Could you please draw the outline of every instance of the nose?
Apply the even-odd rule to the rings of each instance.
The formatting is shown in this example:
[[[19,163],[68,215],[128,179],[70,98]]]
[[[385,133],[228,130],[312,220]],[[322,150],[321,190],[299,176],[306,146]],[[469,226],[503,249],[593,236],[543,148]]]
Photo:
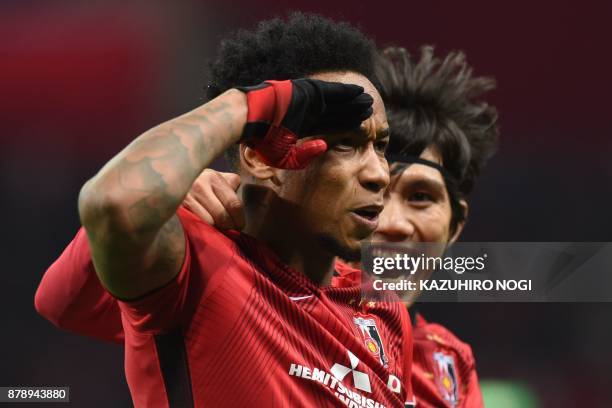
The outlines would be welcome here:
[[[390,197],[386,200],[384,209],[380,215],[378,228],[375,233],[375,239],[387,242],[404,242],[412,239],[415,231],[414,226],[410,219],[409,215],[405,210],[401,202],[401,198],[392,193]]]
[[[363,154],[363,164],[359,176],[360,183],[368,190],[377,193],[381,192],[389,185],[390,181],[389,168],[386,159],[378,154],[375,149],[372,140],[367,145]]]

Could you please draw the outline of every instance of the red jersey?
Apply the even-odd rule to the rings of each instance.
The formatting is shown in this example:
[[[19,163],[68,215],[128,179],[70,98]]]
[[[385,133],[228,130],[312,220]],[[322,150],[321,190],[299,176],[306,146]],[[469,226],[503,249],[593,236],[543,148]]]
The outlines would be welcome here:
[[[444,408],[449,407],[480,408],[484,406],[478,382],[473,354],[470,346],[460,340],[450,331],[439,324],[427,322],[421,315],[417,313],[413,330],[413,346],[412,386],[417,399],[417,408]]]
[[[285,265],[272,253],[251,237],[232,231],[224,235],[186,210],[177,211],[185,232],[186,250],[184,265],[176,278],[162,288],[138,301],[118,302],[125,334],[125,363],[127,380],[135,405],[145,407],[191,406],[314,406],[399,407],[412,398],[410,389],[411,339],[409,320],[404,308],[398,303],[361,303],[359,287],[317,287],[303,275]],[[75,259],[90,256],[80,252]]]
[[[484,407],[475,367],[475,360],[470,346],[460,340],[451,332],[439,324],[427,322],[421,315],[417,313],[413,330],[413,361],[411,379],[413,392],[416,398],[417,408],[480,408]],[[335,267],[339,274],[334,283],[337,286],[351,286],[361,283],[361,272],[339,262]]]
[[[98,279],[92,261],[88,240],[84,229],[80,228],[73,240],[66,248],[61,255],[46,271],[37,290],[35,297],[35,307],[40,314],[60,328],[112,342],[123,344],[124,336],[119,306],[117,300],[105,290]]]

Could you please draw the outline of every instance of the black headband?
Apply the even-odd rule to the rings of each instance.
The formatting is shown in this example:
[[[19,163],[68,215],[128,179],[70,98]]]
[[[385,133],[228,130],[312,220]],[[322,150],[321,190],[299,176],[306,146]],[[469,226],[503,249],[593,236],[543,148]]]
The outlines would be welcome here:
[[[445,180],[452,180],[454,179],[446,169],[438,163],[415,156],[409,155],[387,154],[386,153],[386,157],[390,164],[395,163],[399,163],[404,165],[400,166],[392,171],[391,174],[395,175],[396,174],[403,171],[409,164],[413,164],[415,163],[425,165],[433,168],[439,171]]]
[[[415,156],[409,155],[388,154],[385,156],[390,164],[398,163],[399,165],[391,171],[391,175],[397,175],[403,172],[406,168],[412,164],[421,164],[438,170],[441,174],[444,180],[446,189],[448,193],[451,206],[451,210],[455,218],[459,213],[459,220],[463,220],[465,217],[460,201],[461,195],[459,191],[459,186],[457,178],[453,177],[450,172],[438,163]]]

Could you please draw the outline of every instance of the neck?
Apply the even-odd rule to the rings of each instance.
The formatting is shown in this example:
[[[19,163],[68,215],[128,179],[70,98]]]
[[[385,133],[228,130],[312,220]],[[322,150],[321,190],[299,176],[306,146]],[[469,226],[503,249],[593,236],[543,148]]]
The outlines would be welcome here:
[[[302,273],[318,286],[330,285],[334,267],[334,255],[323,249],[312,233],[306,231],[299,219],[297,206],[278,197],[275,192],[268,188],[260,186],[245,184],[241,189],[245,209],[246,225],[243,232],[257,239],[273,250],[278,257],[289,266]]]

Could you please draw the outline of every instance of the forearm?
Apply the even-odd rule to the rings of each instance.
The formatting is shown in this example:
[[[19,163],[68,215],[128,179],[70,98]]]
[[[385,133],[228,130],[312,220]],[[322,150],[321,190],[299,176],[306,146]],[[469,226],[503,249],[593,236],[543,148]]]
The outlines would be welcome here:
[[[216,158],[230,146],[239,141],[246,121],[247,105],[243,92],[230,90],[212,101],[186,114],[157,126],[141,135],[110,161],[82,188],[79,198],[79,215],[87,233],[94,265],[101,282],[115,296],[125,299],[133,299],[164,285],[180,271],[185,251],[185,239],[180,221],[175,214],[197,176]]]
[[[146,132],[136,139],[102,168],[98,174],[85,184],[79,198],[79,209],[82,222],[90,234],[96,230],[119,230],[132,233],[141,239],[148,234],[152,238],[172,216],[185,197],[195,179],[207,166],[230,146],[239,140],[246,118],[246,102],[243,92],[231,90],[210,102],[186,114],[164,123]]]

